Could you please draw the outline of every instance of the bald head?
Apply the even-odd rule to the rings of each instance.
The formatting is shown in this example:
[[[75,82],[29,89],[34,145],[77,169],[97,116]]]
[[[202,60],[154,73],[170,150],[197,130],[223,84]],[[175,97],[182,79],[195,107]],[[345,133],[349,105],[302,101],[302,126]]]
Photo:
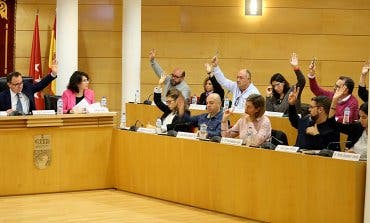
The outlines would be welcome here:
[[[216,115],[220,110],[221,108],[221,99],[218,93],[213,93],[209,95],[208,96],[206,100],[206,104],[208,113],[212,116]]]
[[[238,73],[237,78],[237,82],[238,88],[242,91],[243,91],[248,88],[251,82],[251,74],[249,70],[245,69],[241,69]]]

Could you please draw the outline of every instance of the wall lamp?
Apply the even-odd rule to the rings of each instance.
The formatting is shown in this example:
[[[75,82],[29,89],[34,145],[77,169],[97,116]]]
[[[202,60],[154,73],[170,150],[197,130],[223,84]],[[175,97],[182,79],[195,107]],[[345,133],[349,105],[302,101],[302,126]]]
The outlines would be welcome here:
[[[261,16],[262,14],[262,1],[264,0],[245,0],[245,15],[257,16]]]

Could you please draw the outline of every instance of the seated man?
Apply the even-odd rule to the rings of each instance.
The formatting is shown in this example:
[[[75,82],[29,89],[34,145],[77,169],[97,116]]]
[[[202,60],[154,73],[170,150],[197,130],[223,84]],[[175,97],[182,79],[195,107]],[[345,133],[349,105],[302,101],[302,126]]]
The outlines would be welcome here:
[[[201,124],[206,124],[207,126],[207,131],[208,135],[207,136],[208,138],[212,138],[214,136],[221,136],[221,123],[223,112],[222,114],[221,107],[221,100],[220,96],[216,93],[210,93],[206,99],[206,103],[207,111],[209,113],[205,113],[200,115],[190,117],[190,122],[193,127],[197,127],[200,128]]]
[[[340,138],[339,131],[336,124],[334,117],[330,118],[328,116],[330,108],[331,101],[328,97],[324,96],[317,96],[312,98],[309,109],[310,115],[301,118],[298,116],[295,104],[297,100],[299,89],[295,88],[290,94],[288,99],[289,105],[289,120],[292,126],[298,130],[297,140],[295,145],[303,149],[316,150],[327,149],[336,150],[340,150],[339,144],[332,143],[334,142],[339,142]]]
[[[5,90],[0,93],[0,111],[5,111],[9,114],[15,111],[21,114],[29,114],[32,110],[36,110],[35,106],[35,102],[34,95],[37,92],[42,90],[57,77],[57,66],[55,62],[52,66],[52,72],[45,77],[39,82],[32,84],[27,82],[23,82],[22,75],[18,72],[12,72],[7,75],[7,83],[10,88]]]
[[[175,68],[172,73],[171,76],[167,76],[164,82],[164,83],[161,100],[166,102],[166,97],[167,93],[171,88],[175,88],[179,90],[187,101],[189,102],[190,100],[190,88],[186,82],[184,81],[185,75],[185,71],[179,68]],[[164,72],[160,65],[159,64],[155,59],[155,51],[154,49],[149,52],[150,63],[153,70],[158,77],[161,78],[161,76]]]
[[[351,123],[359,118],[358,101],[352,94],[354,87],[354,82],[351,78],[344,76],[339,77],[335,84],[333,91],[328,91],[323,89],[318,86],[315,75],[315,64],[311,64],[309,68],[310,70],[308,75],[310,86],[311,91],[317,96],[321,95],[326,96],[330,99],[332,99],[336,89],[344,85],[346,86],[346,90],[339,100],[337,105],[337,109],[335,115],[336,120],[339,122],[343,122],[344,112],[345,108],[348,107],[350,108],[350,113],[349,122]]]
[[[221,84],[220,85],[229,90],[233,95],[232,103],[232,107],[235,107],[244,110],[245,102],[248,97],[252,94],[260,94],[258,90],[253,84],[251,81],[251,73],[248,69],[243,69],[239,71],[236,78],[238,80],[234,81],[230,80],[226,78],[218,65],[218,58],[215,56],[212,60],[212,64],[214,68],[213,71],[217,81]]]

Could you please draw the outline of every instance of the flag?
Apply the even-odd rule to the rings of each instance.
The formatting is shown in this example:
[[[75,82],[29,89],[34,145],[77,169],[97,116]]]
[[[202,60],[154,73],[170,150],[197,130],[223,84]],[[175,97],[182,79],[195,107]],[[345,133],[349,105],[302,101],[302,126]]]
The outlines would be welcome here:
[[[53,62],[56,58],[56,16],[54,19],[54,23],[51,35],[50,44],[49,55],[48,66],[49,68],[48,73],[52,72],[51,71],[51,66]],[[56,82],[54,81],[51,82],[51,87],[50,89],[52,94],[56,95]]]
[[[29,73],[30,77],[32,77],[34,81],[34,83],[40,81],[42,77],[41,54],[40,45],[39,33],[38,18],[38,12],[36,15],[35,25],[34,28],[32,45],[31,56],[30,60]],[[40,110],[44,109],[44,101],[41,95],[41,92],[36,92],[34,95],[36,110]]]

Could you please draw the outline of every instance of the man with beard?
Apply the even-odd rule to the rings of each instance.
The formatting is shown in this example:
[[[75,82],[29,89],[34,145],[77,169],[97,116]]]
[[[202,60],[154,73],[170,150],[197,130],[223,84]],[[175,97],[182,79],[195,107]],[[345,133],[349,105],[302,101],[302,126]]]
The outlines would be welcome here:
[[[168,91],[172,88],[175,88],[179,90],[188,102],[190,101],[190,89],[188,85],[184,80],[185,76],[185,71],[179,68],[175,68],[171,74],[167,76],[163,84],[164,84],[162,92],[162,101],[166,101],[166,95]],[[149,54],[150,64],[153,70],[158,77],[161,78],[161,76],[164,72],[160,65],[159,64],[155,59],[155,49],[152,49]]]
[[[295,105],[299,90],[295,88],[289,95],[288,101],[289,103],[289,120],[292,126],[298,130],[297,140],[295,145],[303,149],[316,150],[327,149],[336,150],[340,150],[339,143],[333,143],[335,142],[339,142],[340,138],[339,131],[336,124],[335,117],[329,118],[328,116],[330,108],[331,101],[328,97],[324,96],[317,96],[312,98],[310,103],[309,110],[310,114],[304,117],[300,118],[297,113]]]

